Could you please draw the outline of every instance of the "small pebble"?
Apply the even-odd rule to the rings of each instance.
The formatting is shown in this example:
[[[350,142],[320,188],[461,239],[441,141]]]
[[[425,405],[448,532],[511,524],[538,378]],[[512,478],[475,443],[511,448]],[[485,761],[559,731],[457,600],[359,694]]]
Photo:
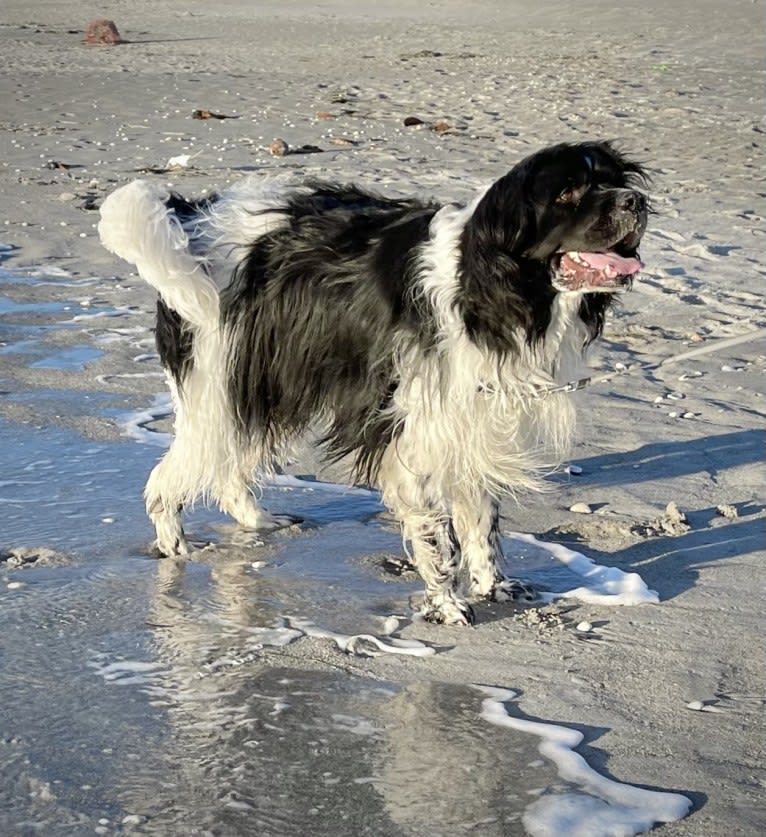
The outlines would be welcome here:
[[[122,820],[122,824],[128,826],[141,825],[145,820],[145,818],[139,815],[126,815]]]
[[[680,392],[675,391],[667,394],[667,398],[671,400],[683,400],[686,396]]]
[[[110,524],[114,522],[114,518],[112,517],[105,517],[101,519],[101,522],[105,524]]]
[[[584,503],[576,503],[569,507],[569,511],[580,514],[592,514],[593,510],[588,504]]]
[[[697,711],[701,711],[705,709],[705,705],[702,701],[694,700],[686,704],[686,708],[692,710]]]
[[[12,590],[19,589],[25,587],[24,582],[18,581],[14,581],[7,584],[7,589]]]
[[[381,630],[382,635],[389,636],[395,632],[399,627],[399,618],[395,615],[391,615],[384,620]]]
[[[289,150],[288,145],[284,140],[280,139],[276,139],[270,144],[269,149],[270,153],[274,156],[279,156],[277,157],[285,156]]]
[[[681,416],[681,418],[686,419],[690,419],[695,417],[695,413],[688,411],[684,412]]]
[[[579,465],[570,464],[565,467],[565,472],[571,475],[582,475],[582,469]]]
[[[576,631],[586,633],[591,632],[594,626],[588,621],[581,621],[576,627]]]

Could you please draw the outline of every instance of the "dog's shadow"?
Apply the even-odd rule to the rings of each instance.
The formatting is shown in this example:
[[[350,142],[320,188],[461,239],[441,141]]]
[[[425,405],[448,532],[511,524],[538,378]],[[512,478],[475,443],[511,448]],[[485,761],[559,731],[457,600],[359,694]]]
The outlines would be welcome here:
[[[544,535],[544,539],[566,542],[582,548],[596,562],[637,570],[650,587],[658,591],[662,600],[670,599],[693,587],[698,580],[698,569],[708,564],[762,550],[764,545],[764,506],[745,499],[732,498],[730,488],[724,496],[722,488],[721,502],[736,510],[736,516],[724,521],[717,508],[685,509],[691,528],[688,532],[644,539],[616,551],[603,551],[591,546],[586,539],[576,534],[554,530]],[[661,442],[645,445],[634,450],[598,456],[578,461],[587,477],[589,488],[611,487],[655,480],[660,481],[704,473],[716,484],[725,471],[750,465],[761,466],[766,439],[766,432],[750,429],[681,442]]]
[[[740,466],[763,463],[766,446],[766,432],[754,429],[736,431],[715,436],[706,436],[687,441],[657,442],[644,445],[631,451],[622,451],[576,460],[587,475],[589,484],[595,487],[603,487],[679,477],[703,471],[708,473],[714,481],[721,472]]]
[[[556,540],[583,551],[596,562],[638,572],[649,587],[658,591],[661,601],[671,599],[696,586],[700,569],[713,563],[762,550],[764,546],[764,520],[760,513],[764,507],[743,503],[736,506],[740,519],[717,526],[709,523],[718,519],[716,509],[709,508],[688,513],[694,527],[683,535],[668,535],[643,540],[613,552],[596,549],[581,536],[555,531],[543,537],[547,540]],[[706,526],[702,521],[709,521]]]

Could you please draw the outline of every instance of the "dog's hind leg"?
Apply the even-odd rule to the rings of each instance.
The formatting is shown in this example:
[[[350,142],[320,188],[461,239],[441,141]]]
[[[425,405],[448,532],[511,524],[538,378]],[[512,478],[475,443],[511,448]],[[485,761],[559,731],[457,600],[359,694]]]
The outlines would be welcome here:
[[[452,510],[455,532],[460,545],[461,566],[468,578],[469,589],[472,596],[487,597],[496,601],[521,600],[531,601],[537,597],[533,587],[521,580],[504,576],[502,570],[503,556],[499,523],[499,510],[497,500],[488,494],[484,493],[473,497],[461,497],[453,501]]]
[[[474,620],[472,608],[460,595],[458,573],[460,558],[459,545],[447,510],[427,477],[413,474],[400,460],[393,444],[386,453],[380,475],[384,502],[401,521],[404,540],[410,544],[410,558],[425,584],[424,617],[431,622],[461,625],[472,624]]]

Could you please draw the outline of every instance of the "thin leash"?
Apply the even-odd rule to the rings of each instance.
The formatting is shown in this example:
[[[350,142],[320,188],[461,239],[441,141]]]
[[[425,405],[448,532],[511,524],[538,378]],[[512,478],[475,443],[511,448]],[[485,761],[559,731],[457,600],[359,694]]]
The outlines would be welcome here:
[[[637,371],[650,371],[708,354],[724,350],[766,335],[766,327],[762,327],[748,333],[729,338],[717,340],[704,346],[671,356],[659,362],[639,362],[628,365],[622,365],[613,371],[596,376],[591,376],[571,381],[560,385],[538,386],[534,397],[541,398],[554,393],[572,393],[596,385],[607,382],[616,377],[622,376]]]

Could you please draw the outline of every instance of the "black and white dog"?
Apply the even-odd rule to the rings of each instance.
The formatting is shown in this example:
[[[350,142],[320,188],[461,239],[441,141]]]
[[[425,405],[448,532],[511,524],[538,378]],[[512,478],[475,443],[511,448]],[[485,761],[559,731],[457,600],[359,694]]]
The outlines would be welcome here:
[[[250,486],[287,453],[291,442],[310,427],[322,427],[322,442],[330,458],[352,457],[356,480],[381,486],[383,500],[401,522],[411,558],[426,585],[424,613],[432,621],[463,624],[472,621],[471,597],[513,598],[529,589],[502,575],[497,503],[502,495],[540,488],[542,477],[562,456],[575,424],[571,395],[543,392],[554,383],[576,378],[585,348],[599,335],[615,293],[628,287],[641,266],[636,253],[647,222],[644,170],[605,142],[555,145],[525,158],[466,206],[386,198],[349,186],[307,181],[293,186],[250,178],[212,198],[191,202],[140,180],[110,194],[101,209],[100,234],[105,247],[137,266],[140,275],[159,291],[157,339],[176,410],[174,442],[149,477],[144,496],[162,554],[187,553],[180,510],[202,496],[248,528],[282,525],[260,506]]]

